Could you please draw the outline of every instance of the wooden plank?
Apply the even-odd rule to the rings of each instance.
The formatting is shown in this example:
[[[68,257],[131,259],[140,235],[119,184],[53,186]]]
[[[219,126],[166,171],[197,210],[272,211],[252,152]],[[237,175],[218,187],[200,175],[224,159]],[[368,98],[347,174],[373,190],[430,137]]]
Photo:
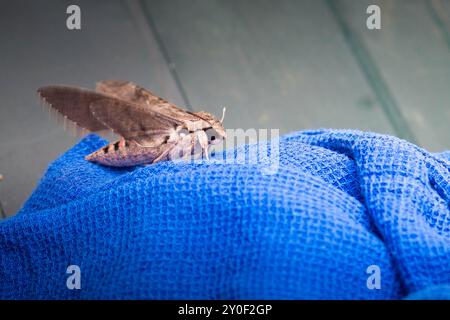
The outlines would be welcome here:
[[[186,2],[179,0],[171,1],[143,1],[143,5],[167,48],[188,98],[196,110],[203,109],[219,114],[223,105],[229,107],[225,125],[230,128],[280,128],[282,133],[299,129],[323,127],[354,128],[391,133],[396,133],[379,104],[345,41],[329,8],[321,1],[278,1],[260,0],[256,1],[200,0]]]
[[[380,71],[382,77],[387,84],[401,112],[413,130],[419,144],[432,151],[437,151],[450,148],[450,92],[449,88],[450,78],[450,61],[448,36],[433,16],[433,12],[430,8],[431,3],[427,1],[412,0],[406,1],[379,1],[365,0],[361,1],[339,0],[335,4],[347,23],[355,34],[364,42]],[[381,30],[367,30],[366,25],[366,8],[371,4],[377,4],[381,7],[382,25]],[[442,2],[442,7],[448,8],[448,4]]]
[[[437,32],[440,33],[450,51],[450,1],[446,0],[428,0],[425,4],[436,26]]]
[[[157,93],[182,105],[183,101],[174,81],[155,40],[146,23],[139,15],[134,2],[125,3],[117,1],[89,1],[85,0],[75,2],[81,7],[82,27],[81,31],[69,31],[66,27],[66,9],[71,1],[14,1],[3,3],[0,12],[0,29],[2,33],[0,44],[1,60],[0,95],[2,99],[2,106],[0,112],[2,139],[0,139],[0,172],[5,178],[0,184],[0,198],[8,215],[17,211],[33,189],[49,162],[75,143],[77,139],[73,137],[54,121],[48,119],[48,114],[40,108],[36,93],[38,87],[49,84],[70,84],[93,88],[97,80],[114,78],[132,80],[152,89]]]

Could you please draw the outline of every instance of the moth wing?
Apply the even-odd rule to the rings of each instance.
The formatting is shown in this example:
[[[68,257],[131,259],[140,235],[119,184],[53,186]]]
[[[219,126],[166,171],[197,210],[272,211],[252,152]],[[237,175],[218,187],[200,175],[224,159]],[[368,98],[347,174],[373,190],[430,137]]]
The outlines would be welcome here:
[[[153,111],[171,118],[187,121],[192,121],[199,120],[199,117],[192,113],[182,109],[175,105],[158,96],[146,89],[132,82],[120,80],[104,80],[97,83],[96,88],[97,92],[105,94],[130,102],[135,103],[141,106],[145,106]]]
[[[112,131],[120,135],[127,140],[132,140],[145,147],[152,147],[166,140],[165,138],[169,136],[175,130],[178,125],[183,124],[180,120],[168,117],[143,106],[130,102],[114,98],[107,97],[90,103],[90,110],[93,116],[105,126],[109,127]]]
[[[145,90],[134,83],[129,81],[117,80],[104,80],[97,83],[96,86],[95,91],[99,93],[105,94],[122,100],[134,103],[141,105],[145,105],[149,99],[146,95],[141,94],[141,90]],[[159,97],[153,96],[157,98]]]
[[[89,106],[94,102],[105,98],[105,95],[81,88],[66,86],[47,86],[38,89],[38,93],[42,100],[51,107],[56,110],[68,119],[72,121],[77,125],[91,131],[97,131],[107,129],[105,125],[92,115]]]

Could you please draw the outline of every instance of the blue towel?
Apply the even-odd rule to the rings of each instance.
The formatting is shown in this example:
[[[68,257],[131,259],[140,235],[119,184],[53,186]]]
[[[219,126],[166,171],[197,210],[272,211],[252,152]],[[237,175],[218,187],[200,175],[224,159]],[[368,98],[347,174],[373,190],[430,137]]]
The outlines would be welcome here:
[[[319,130],[300,132],[281,137],[279,143],[279,166],[273,174],[264,173],[264,165],[259,163],[239,164],[202,161],[193,163],[165,162],[150,166],[120,169],[104,167],[84,160],[84,156],[103,146],[106,142],[94,134],[88,136],[50,165],[38,187],[17,215],[0,222],[0,299],[120,299],[124,298],[169,299],[361,299],[450,298],[450,153],[433,154],[395,137],[349,130]],[[256,146],[243,146],[226,154],[232,157],[241,152],[249,152]]]

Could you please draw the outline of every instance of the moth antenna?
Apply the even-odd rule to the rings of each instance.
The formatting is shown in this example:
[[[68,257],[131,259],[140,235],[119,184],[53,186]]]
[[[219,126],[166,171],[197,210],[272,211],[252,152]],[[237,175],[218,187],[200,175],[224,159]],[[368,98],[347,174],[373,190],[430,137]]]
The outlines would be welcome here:
[[[220,123],[223,123],[225,115],[226,109],[226,107],[224,107],[223,110],[222,117],[220,121]]]

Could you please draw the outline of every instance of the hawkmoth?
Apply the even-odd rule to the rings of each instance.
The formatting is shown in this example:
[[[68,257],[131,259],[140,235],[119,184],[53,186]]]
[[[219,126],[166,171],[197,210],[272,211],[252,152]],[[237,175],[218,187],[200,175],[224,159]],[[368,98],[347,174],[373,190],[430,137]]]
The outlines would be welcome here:
[[[161,161],[188,157],[197,158],[204,155],[208,160],[208,149],[211,144],[215,144],[226,138],[225,130],[222,124],[225,112],[225,107],[220,121],[211,114],[203,111],[195,112],[184,110],[155,95],[149,91],[129,81],[107,80],[97,83],[95,91],[69,86],[47,86],[38,89],[38,94],[46,104],[60,113],[64,118],[73,122],[78,126],[92,132],[110,130],[121,136],[120,140],[105,146],[85,157],[86,160],[109,166],[119,167],[152,164]]]

